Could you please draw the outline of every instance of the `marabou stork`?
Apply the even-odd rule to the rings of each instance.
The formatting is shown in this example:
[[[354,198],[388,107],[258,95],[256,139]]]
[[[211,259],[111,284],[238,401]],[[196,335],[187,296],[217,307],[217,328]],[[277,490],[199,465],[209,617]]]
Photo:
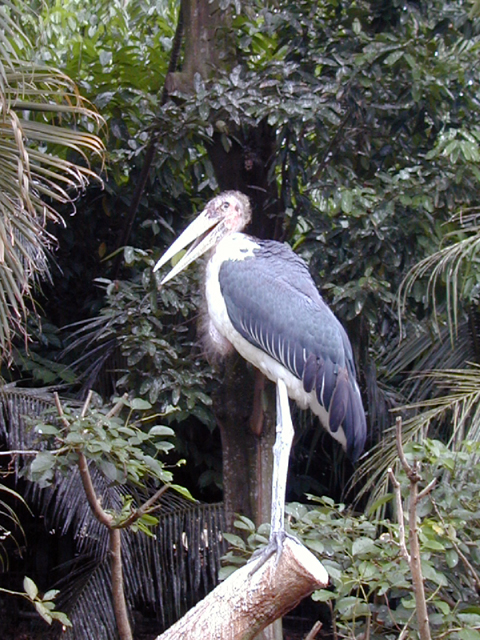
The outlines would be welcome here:
[[[322,298],[316,287],[305,263],[288,245],[270,240],[259,240],[241,232],[251,220],[251,210],[248,198],[238,191],[226,191],[209,201],[204,210],[170,247],[155,266],[155,272],[187,246],[194,243],[162,281],[162,286],[204,253],[211,250],[206,267],[205,290],[207,309],[207,335],[214,349],[223,356],[233,347],[246,359],[277,385],[277,422],[273,473],[271,530],[268,555],[281,548],[284,537],[284,507],[289,456],[294,433],[290,412],[288,395],[303,408],[310,407],[333,437],[340,442],[353,462],[362,453],[366,437],[366,420],[356,376],[351,345],[344,329]]]

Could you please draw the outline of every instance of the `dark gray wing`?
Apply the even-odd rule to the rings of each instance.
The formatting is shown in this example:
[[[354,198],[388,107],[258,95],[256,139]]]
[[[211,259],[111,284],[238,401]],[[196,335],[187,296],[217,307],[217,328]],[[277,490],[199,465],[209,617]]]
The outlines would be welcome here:
[[[355,379],[355,371],[351,346],[345,331],[318,292],[305,263],[286,245],[272,241],[256,241],[260,247],[254,250],[254,255],[241,260],[224,261],[219,272],[220,285],[229,317],[234,327],[245,339],[271,356],[302,381],[306,391],[311,392],[315,388],[318,401],[329,413],[329,424],[324,426],[334,433],[342,426],[347,440],[347,451],[352,458],[357,459],[363,449],[366,432],[365,414]]]

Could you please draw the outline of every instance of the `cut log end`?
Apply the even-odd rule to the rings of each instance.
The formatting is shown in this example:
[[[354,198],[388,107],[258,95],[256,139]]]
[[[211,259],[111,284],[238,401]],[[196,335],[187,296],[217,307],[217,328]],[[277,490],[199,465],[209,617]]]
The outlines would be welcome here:
[[[255,571],[254,560],[231,575],[168,630],[157,638],[157,640],[179,640],[184,637],[193,640],[221,639],[226,640],[249,640],[274,621],[284,615],[315,590],[328,585],[328,574],[317,558],[304,546],[292,538],[287,537],[283,546],[283,551],[279,559],[274,555]]]

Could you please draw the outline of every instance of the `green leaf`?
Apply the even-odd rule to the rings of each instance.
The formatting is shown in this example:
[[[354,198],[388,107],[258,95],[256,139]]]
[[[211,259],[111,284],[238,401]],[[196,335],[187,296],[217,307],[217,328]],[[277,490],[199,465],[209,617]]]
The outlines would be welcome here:
[[[99,468],[102,472],[110,481],[115,482],[124,474],[117,469],[117,467],[113,463],[102,459],[98,461]]]
[[[32,462],[30,466],[30,470],[32,474],[41,474],[45,472],[54,468],[56,464],[56,457],[52,453],[47,451],[48,452],[39,452],[36,456]]]
[[[348,190],[344,190],[342,193],[341,198],[341,208],[343,212],[347,214],[351,213],[353,205],[353,197],[352,192]]]
[[[161,425],[158,425],[153,427],[148,431],[149,436],[174,436],[175,434],[174,430],[170,427]]]
[[[38,589],[34,581],[29,578],[30,577],[25,576],[23,582],[23,587],[29,598],[33,601],[38,595]]]
[[[57,435],[59,434],[61,430],[57,427],[53,425],[43,424],[41,425],[37,425],[35,428],[35,432],[41,435]]]
[[[445,559],[448,567],[450,568],[454,568],[458,564],[459,558],[458,553],[454,550],[456,549],[448,549],[445,554]]]
[[[450,607],[447,602],[437,599],[434,602],[435,607],[440,610],[443,615],[446,616],[450,613]]]
[[[460,639],[461,640],[480,640],[480,631],[479,631],[475,629],[462,629],[458,631],[457,630],[457,635]]]
[[[170,487],[178,493],[189,500],[193,501],[191,502],[196,502],[195,498],[192,495],[188,489],[180,485],[175,484],[171,484]]]
[[[50,612],[46,606],[41,602],[35,600],[34,605],[35,607],[40,616],[49,624],[51,624],[53,620],[53,619]]]
[[[70,620],[66,614],[62,612],[57,611],[53,611],[52,613],[51,611],[51,617],[56,620],[61,624],[66,627],[72,627],[72,624]]]
[[[348,596],[340,598],[336,601],[336,608],[341,615],[345,618],[351,619],[353,617],[357,617],[361,615],[369,615],[369,608],[367,603],[360,598],[353,596]]]
[[[352,547],[352,555],[356,556],[358,555],[362,555],[371,553],[376,550],[375,542],[370,538],[362,537],[354,540]]]
[[[248,518],[244,516],[240,516],[239,519],[235,520],[234,525],[236,527],[247,531],[254,532],[255,530],[255,526],[253,522]]]
[[[330,591],[323,589],[319,590],[315,590],[311,597],[314,601],[323,602],[328,602],[334,599],[335,599],[335,594]]]
[[[241,537],[237,535],[225,532],[224,534],[223,532],[223,537],[228,543],[237,548],[242,549],[246,549],[246,547],[245,543]]]
[[[313,539],[307,538],[303,540],[305,541],[304,542],[307,547],[313,551],[317,552],[319,554],[323,554],[325,550],[325,546],[323,542],[322,541],[318,539]]]
[[[433,538],[428,537],[427,539],[426,535],[422,541],[422,548],[423,548],[434,551],[445,551],[445,545],[438,540]]]
[[[430,564],[422,561],[422,572],[425,579],[430,580],[439,586],[443,587],[448,586],[448,581],[445,575],[437,570]]]
[[[402,58],[404,54],[403,50],[399,50],[393,52],[385,58],[385,64],[389,66],[393,65]]]
[[[130,401],[129,405],[132,409],[137,410],[147,410],[152,408],[152,405],[147,401],[141,398],[135,398]]]

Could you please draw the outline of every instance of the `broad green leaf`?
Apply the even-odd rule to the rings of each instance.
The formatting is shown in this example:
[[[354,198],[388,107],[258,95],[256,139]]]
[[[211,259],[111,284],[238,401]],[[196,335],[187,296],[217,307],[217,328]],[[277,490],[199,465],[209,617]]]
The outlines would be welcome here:
[[[175,434],[174,430],[170,427],[161,425],[159,425],[152,427],[148,432],[150,436],[174,436]]]
[[[364,537],[354,540],[352,547],[352,555],[356,556],[357,555],[362,555],[371,553],[376,549],[374,540]]]
[[[45,451],[37,453],[34,459],[31,464],[30,469],[33,474],[40,474],[45,472],[54,468],[56,464],[56,457],[50,452]]]
[[[33,602],[38,595],[38,589],[36,585],[33,580],[32,581],[29,577],[25,576],[23,582],[23,587],[25,591],[29,597]]]

